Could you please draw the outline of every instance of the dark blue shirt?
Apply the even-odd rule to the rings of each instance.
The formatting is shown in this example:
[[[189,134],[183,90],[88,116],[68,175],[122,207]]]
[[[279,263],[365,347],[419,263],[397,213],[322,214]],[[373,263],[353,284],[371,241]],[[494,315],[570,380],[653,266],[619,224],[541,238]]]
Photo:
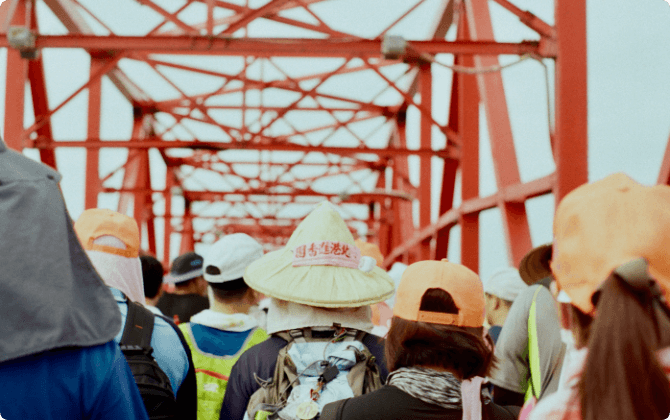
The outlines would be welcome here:
[[[105,344],[91,347],[56,349],[20,358],[0,364],[0,416],[6,420],[32,419],[49,420],[108,419],[123,420],[128,419],[149,420],[144,405],[127,363],[117,344],[112,341]]]
[[[494,343],[494,344],[498,342],[498,338],[502,329],[502,326],[498,325],[493,325],[495,326],[491,326],[488,332],[490,336]]]

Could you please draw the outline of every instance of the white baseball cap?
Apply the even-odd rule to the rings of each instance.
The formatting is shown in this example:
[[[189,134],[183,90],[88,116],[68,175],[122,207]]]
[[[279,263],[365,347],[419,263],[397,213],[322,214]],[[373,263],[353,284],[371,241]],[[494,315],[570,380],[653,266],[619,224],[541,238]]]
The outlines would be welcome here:
[[[525,290],[528,286],[522,279],[517,269],[511,267],[498,270],[492,275],[488,279],[484,284],[484,292],[508,301],[513,302],[520,293]]]
[[[263,246],[247,234],[241,233],[236,233],[224,236],[210,247],[204,258],[204,277],[207,282],[212,283],[223,283],[242,278],[247,267],[253,262],[259,259],[263,256]]]

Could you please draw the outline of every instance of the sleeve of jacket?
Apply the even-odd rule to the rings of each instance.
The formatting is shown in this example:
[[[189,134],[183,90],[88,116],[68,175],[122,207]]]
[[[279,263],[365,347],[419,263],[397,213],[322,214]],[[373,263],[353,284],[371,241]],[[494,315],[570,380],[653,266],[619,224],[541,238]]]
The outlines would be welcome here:
[[[276,336],[271,336],[269,339],[252,347],[243,353],[232,368],[224,397],[220,414],[220,420],[243,420],[251,396],[260,386],[255,379],[254,374],[263,379],[270,379],[273,375],[279,350],[286,345],[286,341]]]
[[[252,369],[249,363],[248,353],[244,353],[233,366],[226,389],[219,418],[225,420],[242,420],[247,407],[248,402],[251,396],[259,386],[254,381],[250,381],[242,376],[242,372],[248,372]]]
[[[184,379],[176,394],[176,400],[179,413],[178,418],[188,420],[197,420],[197,387],[194,364],[192,359],[192,355],[190,349],[181,330],[171,320],[166,317],[162,317],[170,324],[178,335],[183,348],[186,353],[188,360],[188,370]]]
[[[521,394],[525,393],[526,387],[530,377],[528,357],[528,318],[531,304],[536,288],[544,286],[534,286],[526,289],[518,296],[512,305],[505,321],[496,345],[494,354],[498,360],[496,367],[491,372],[490,381],[497,386]]]

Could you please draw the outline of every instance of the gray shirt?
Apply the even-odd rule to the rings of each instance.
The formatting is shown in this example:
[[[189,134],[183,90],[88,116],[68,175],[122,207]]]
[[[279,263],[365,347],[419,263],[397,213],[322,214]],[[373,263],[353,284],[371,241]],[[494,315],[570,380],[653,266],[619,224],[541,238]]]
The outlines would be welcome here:
[[[540,364],[540,374],[542,384],[541,397],[557,391],[565,350],[565,346],[560,337],[560,325],[555,301],[547,288],[540,285],[535,285],[528,288],[519,295],[514,302],[506,319],[495,348],[495,355],[498,360],[497,367],[492,370],[490,381],[496,386],[522,394],[526,392],[530,379],[529,346],[528,323],[532,301],[536,291],[540,288],[536,300],[536,316]]]

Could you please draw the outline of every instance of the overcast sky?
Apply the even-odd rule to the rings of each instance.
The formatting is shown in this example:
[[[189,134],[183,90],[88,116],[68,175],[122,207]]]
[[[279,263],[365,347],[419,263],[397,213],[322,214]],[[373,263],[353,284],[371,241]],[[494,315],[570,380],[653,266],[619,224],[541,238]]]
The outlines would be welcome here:
[[[664,0],[611,0],[606,2],[589,0],[587,4],[588,22],[589,177],[593,181],[621,170],[644,184],[655,184],[670,130],[670,7]],[[531,59],[503,71],[503,75],[522,181],[528,181],[551,173],[554,169],[548,143],[543,67]],[[60,102],[87,80],[89,56],[81,50],[53,50],[44,52],[49,100],[52,106]],[[384,22],[396,17],[380,15],[385,10],[401,10],[404,1],[373,1],[333,0],[314,6],[315,12],[323,16],[342,14],[341,27],[356,27],[362,36],[374,36]],[[499,211],[493,210],[481,214],[480,274],[484,278],[507,262]],[[68,207],[75,219],[83,210],[83,151],[70,149],[57,151],[58,168],[64,175],[62,186]],[[129,138],[132,117],[129,106],[109,82],[103,82],[103,113],[101,138]],[[55,139],[83,139],[86,135],[86,92],[52,117]],[[550,241],[554,202],[550,195],[531,200],[527,204],[534,245]],[[500,7],[490,1],[495,35],[499,41],[519,41],[537,36]],[[130,0],[115,2],[83,1],[101,15],[108,16],[122,6],[129,8],[123,19],[109,18],[121,34],[130,34],[139,24],[132,10],[140,5]],[[396,30],[410,39],[425,39],[428,26],[421,22],[434,20],[431,11],[440,0],[430,0]],[[448,93],[451,77],[449,71],[434,66],[434,115],[437,121],[446,122]],[[482,122],[481,179],[480,194],[487,195],[496,191],[485,126]],[[515,0],[515,4],[534,13],[553,25],[553,1]],[[102,175],[123,163],[125,153],[105,153],[101,169]],[[40,22],[43,32],[56,33],[63,29],[46,13]],[[414,115],[410,118],[409,146],[418,146],[418,126]],[[453,231],[449,259],[459,261],[458,228]],[[272,26],[257,26],[251,36],[272,36]],[[165,174],[157,167],[155,188],[160,189]],[[0,65],[0,87],[4,87],[6,65]],[[106,197],[100,205],[115,208],[115,199]],[[444,146],[444,138],[436,134],[433,145],[437,148]],[[440,179],[440,165],[434,165],[433,179]],[[503,64],[515,61],[518,57],[500,57]],[[439,197],[440,185],[433,182],[434,197]],[[418,168],[413,168],[412,179],[418,183]],[[0,63],[6,63],[6,51],[0,51]],[[26,125],[32,124],[32,118],[27,111]],[[440,60],[449,62],[451,58],[440,56]],[[0,113],[4,113],[4,104],[0,103]],[[30,156],[37,156],[33,151],[25,151]]]

